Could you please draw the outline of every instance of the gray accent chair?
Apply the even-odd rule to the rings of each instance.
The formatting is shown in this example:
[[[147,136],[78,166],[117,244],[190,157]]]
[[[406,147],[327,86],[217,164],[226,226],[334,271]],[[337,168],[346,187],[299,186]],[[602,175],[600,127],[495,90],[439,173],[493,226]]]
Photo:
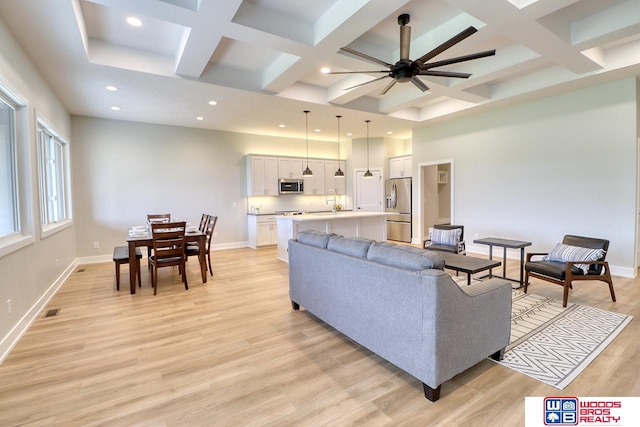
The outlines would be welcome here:
[[[466,255],[466,249],[464,239],[464,225],[440,224],[436,224],[431,228],[438,230],[455,230],[460,229],[460,238],[458,242],[454,244],[450,245],[441,244],[436,242],[433,242],[429,235],[423,242],[423,248],[431,250],[440,251],[450,252],[455,254]]]
[[[586,237],[571,235],[565,235],[561,244],[582,248],[601,249],[605,252],[600,259],[592,261],[579,260],[555,261],[543,259],[533,260],[533,256],[538,257],[549,255],[546,253],[527,253],[525,265],[524,294],[528,291],[530,276],[559,285],[564,287],[563,300],[563,307],[567,306],[568,301],[569,289],[573,287],[572,282],[583,280],[595,280],[602,281],[608,284],[613,303],[616,299],[608,262],[605,260],[609,245],[609,241],[604,239]],[[586,272],[578,265],[589,264]]]

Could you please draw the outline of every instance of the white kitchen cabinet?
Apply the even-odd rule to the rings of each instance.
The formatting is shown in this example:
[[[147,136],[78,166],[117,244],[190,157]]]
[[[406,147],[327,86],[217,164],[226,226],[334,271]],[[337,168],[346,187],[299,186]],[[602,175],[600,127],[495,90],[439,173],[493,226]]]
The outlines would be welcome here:
[[[262,246],[276,245],[278,241],[276,215],[248,215],[248,228],[249,246],[255,249]]]
[[[332,190],[338,195],[342,195],[346,193],[346,177],[336,177],[335,174],[338,168],[338,160],[325,160],[325,192],[327,193]],[[340,161],[340,169],[346,173],[346,165],[344,161]]]
[[[276,196],[279,194],[278,189],[278,157],[256,156],[250,155],[248,158],[248,174],[247,181],[248,183],[247,196]]]
[[[397,178],[412,177],[412,156],[400,156],[400,157],[389,158],[389,178]]]
[[[302,179],[302,172],[304,168],[302,158],[278,158],[278,170],[279,178],[290,179]]]
[[[325,195],[325,160],[310,159],[308,162],[308,167],[313,171],[313,176],[309,177],[304,177],[304,195]],[[303,165],[303,169],[307,167],[307,162],[305,158]]]

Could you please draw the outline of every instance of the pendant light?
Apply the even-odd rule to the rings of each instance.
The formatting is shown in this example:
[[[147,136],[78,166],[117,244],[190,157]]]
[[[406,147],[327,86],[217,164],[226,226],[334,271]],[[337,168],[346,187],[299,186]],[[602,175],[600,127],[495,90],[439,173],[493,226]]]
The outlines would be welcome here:
[[[367,139],[367,171],[363,174],[364,178],[372,178],[374,174],[370,171],[369,166],[369,126],[370,120],[365,120],[367,129],[366,137]]]
[[[305,115],[306,133],[306,149],[307,153],[306,158],[306,169],[302,172],[303,177],[309,177],[313,176],[313,172],[310,170],[309,166],[308,145],[308,116],[309,110],[304,110]]]
[[[336,117],[338,120],[338,139],[337,137],[338,143],[338,168],[336,172],[335,173],[335,177],[339,177],[344,178],[344,172],[341,170],[340,165],[340,121],[341,115],[337,115]]]

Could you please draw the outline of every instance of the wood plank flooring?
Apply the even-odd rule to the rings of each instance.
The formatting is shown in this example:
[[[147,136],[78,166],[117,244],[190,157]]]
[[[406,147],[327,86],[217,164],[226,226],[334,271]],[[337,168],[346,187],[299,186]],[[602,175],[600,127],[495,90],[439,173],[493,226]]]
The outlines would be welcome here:
[[[577,283],[568,301],[633,315],[637,317],[587,369],[562,392],[486,360],[444,384],[439,402],[426,401],[419,381],[341,335],[305,311],[292,311],[288,295],[288,265],[277,260],[275,248],[252,250],[247,248],[213,252],[214,276],[203,286],[196,262],[189,261],[189,291],[185,291],[176,269],[162,269],[157,294],[154,298],[145,262],[143,262],[143,286],[135,296],[128,293],[128,269],[123,265],[121,291],[116,291],[113,263],[79,266],[0,367],[0,426],[427,426],[524,426],[524,396],[640,396],[637,361],[640,357],[640,281],[614,277],[618,303],[611,303],[606,285],[598,282]],[[562,299],[561,287],[534,280],[529,292]],[[509,260],[508,276],[517,276],[515,260]],[[43,318],[46,310],[60,308],[58,316]]]

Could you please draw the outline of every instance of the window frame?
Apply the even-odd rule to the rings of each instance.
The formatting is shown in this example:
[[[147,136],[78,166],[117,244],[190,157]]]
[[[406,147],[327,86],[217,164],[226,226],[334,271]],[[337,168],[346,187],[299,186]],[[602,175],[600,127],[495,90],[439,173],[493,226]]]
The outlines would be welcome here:
[[[14,128],[12,133],[13,149],[14,206],[17,225],[17,231],[0,237],[0,257],[5,256],[31,244],[34,242],[31,203],[29,198],[31,185],[30,174],[32,170],[29,166],[30,152],[28,133],[28,122],[29,114],[25,98],[13,90],[0,78],[0,98],[14,110],[13,119]]]
[[[70,145],[67,139],[63,137],[43,117],[38,117],[36,121],[36,144],[38,179],[39,205],[40,205],[39,214],[41,230],[41,239],[49,236],[69,227],[73,224],[71,198],[70,169]],[[52,181],[56,181],[61,187],[54,184],[55,192],[54,196],[63,198],[63,209],[65,213],[62,217],[51,219],[50,191],[52,187]],[[54,169],[55,173],[52,179],[48,166],[51,160],[47,158],[48,152],[44,146],[45,142],[54,144],[55,147],[60,149],[60,167]],[[41,138],[45,134],[49,137],[46,141]]]

